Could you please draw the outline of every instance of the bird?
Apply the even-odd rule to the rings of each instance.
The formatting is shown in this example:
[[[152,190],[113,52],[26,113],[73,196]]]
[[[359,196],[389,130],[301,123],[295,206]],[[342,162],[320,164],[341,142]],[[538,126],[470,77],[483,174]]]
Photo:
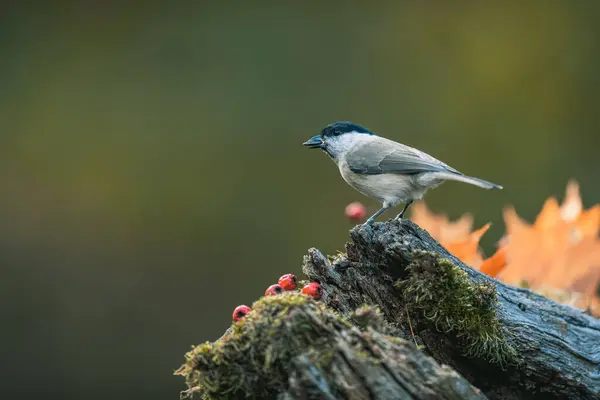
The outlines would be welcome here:
[[[334,161],[346,183],[359,192],[380,202],[383,206],[363,224],[370,225],[385,211],[400,204],[404,204],[403,208],[394,220],[402,219],[413,201],[422,199],[427,190],[437,187],[445,181],[459,181],[487,189],[502,189],[502,186],[475,177],[467,176],[425,152],[377,135],[364,127],[349,121],[337,121],[326,126],[319,134],[308,139],[303,145],[311,149],[321,149]]]

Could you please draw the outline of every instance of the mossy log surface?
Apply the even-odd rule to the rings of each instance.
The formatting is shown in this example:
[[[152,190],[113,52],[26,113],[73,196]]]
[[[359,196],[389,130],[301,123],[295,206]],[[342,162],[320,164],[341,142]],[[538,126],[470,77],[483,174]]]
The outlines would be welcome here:
[[[527,290],[500,283],[466,265],[449,253],[425,231],[410,221],[390,221],[366,227],[358,226],[350,231],[351,240],[346,246],[347,253],[331,260],[313,248],[305,258],[303,270],[309,279],[320,282],[326,294],[322,301],[329,307],[343,314],[362,304],[376,304],[389,322],[395,327],[397,336],[409,338],[411,326],[418,343],[424,346],[423,350],[439,362],[451,366],[490,398],[505,399],[545,398],[600,399],[600,321],[575,308],[559,304]],[[494,306],[494,329],[477,333],[481,326],[479,315],[469,315],[468,308],[456,306],[456,297],[465,297],[436,270],[429,272],[415,262],[421,252],[436,255],[460,269],[473,288],[481,288],[485,298],[486,288],[495,287],[497,299]],[[410,285],[410,281],[420,279],[431,286],[430,299],[415,301],[414,293],[415,285]],[[465,323],[469,320],[476,322],[475,330],[465,329]],[[401,292],[393,292],[394,286]],[[412,322],[409,326],[407,314]]]
[[[252,398],[257,399],[371,399],[386,400],[409,399],[486,399],[481,392],[448,366],[440,366],[435,360],[416,348],[411,342],[389,335],[390,328],[377,308],[364,305],[344,318],[308,296],[297,293],[285,293],[280,295],[263,298],[254,303],[253,311],[240,322],[235,324],[216,342],[199,345],[186,355],[187,361],[176,373],[186,377],[189,389],[181,393],[181,398],[230,399]]]
[[[211,399],[266,398],[289,399],[451,399],[490,398],[494,399],[563,398],[600,399],[600,321],[574,308],[558,304],[527,290],[502,284],[463,264],[411,221],[390,221],[352,229],[345,253],[329,258],[314,248],[304,257],[303,270],[308,278],[321,284],[324,293],[319,302],[297,292],[262,298],[253,304],[253,311],[240,322],[233,324],[218,341],[197,346],[186,355],[186,363],[175,373],[185,377],[189,388],[181,396]]]

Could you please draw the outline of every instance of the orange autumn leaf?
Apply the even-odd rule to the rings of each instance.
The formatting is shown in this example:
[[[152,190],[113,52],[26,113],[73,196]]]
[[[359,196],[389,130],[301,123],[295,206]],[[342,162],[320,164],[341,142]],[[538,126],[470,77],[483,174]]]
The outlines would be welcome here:
[[[565,221],[573,221],[577,219],[581,213],[583,209],[583,204],[579,192],[579,186],[576,182],[572,180],[568,182],[564,201],[561,207],[560,206],[561,218]]]
[[[411,206],[411,220],[422,228],[428,231],[430,235],[439,241],[445,241],[447,242],[467,239],[471,231],[473,223],[473,217],[469,214],[465,214],[452,223],[446,215],[433,213],[428,209],[423,201],[419,201]]]
[[[574,226],[575,239],[586,237],[597,237],[600,232],[600,203],[587,210],[583,211],[583,204],[580,195],[579,185],[574,181],[569,181],[566,191],[565,199],[560,208],[561,216],[564,221],[573,222]]]
[[[437,240],[452,254],[466,264],[476,268],[483,262],[483,258],[479,250],[479,243],[481,238],[490,227],[489,223],[472,233],[473,217],[469,214],[465,214],[452,223],[446,215],[434,213],[427,208],[424,202],[420,201],[413,205],[411,213],[411,220],[417,224],[422,228],[428,231],[431,236]]]
[[[545,201],[539,214],[531,224],[520,218],[513,207],[504,208],[503,215],[506,226],[506,234],[499,240],[497,253],[484,260],[479,249],[479,241],[489,228],[489,223],[472,233],[473,218],[469,213],[452,222],[445,215],[432,213],[421,201],[414,206],[411,219],[425,229],[451,253],[465,263],[493,277],[513,285],[525,285],[532,290],[554,300],[590,311],[593,315],[600,316],[600,207],[600,203],[586,210],[581,199],[579,185],[574,181],[570,181],[567,185],[565,197],[561,205],[555,197],[550,197]]]
[[[587,210],[583,212],[575,222],[576,231],[574,233],[582,237],[592,237],[597,236],[600,232],[600,203]]]
[[[500,248],[496,253],[487,259],[483,261],[479,268],[480,271],[492,277],[494,277],[505,267],[506,263],[506,251],[504,248]]]
[[[462,262],[475,268],[479,267],[482,263],[483,259],[479,250],[479,243],[481,238],[489,228],[491,224],[489,223],[478,230],[468,235],[466,239],[458,241],[441,241],[440,243],[452,254],[461,260]]]
[[[505,252],[506,266],[497,273],[497,277],[504,282],[515,285],[525,282],[533,290],[561,302],[590,310],[596,313],[600,311],[598,306],[597,289],[600,279],[600,240],[597,235],[600,230],[600,204],[584,211],[579,191],[579,185],[571,180],[567,186],[565,198],[561,206],[553,196],[546,201],[532,226],[520,219],[512,207],[504,210],[507,235],[501,242],[501,250]]]

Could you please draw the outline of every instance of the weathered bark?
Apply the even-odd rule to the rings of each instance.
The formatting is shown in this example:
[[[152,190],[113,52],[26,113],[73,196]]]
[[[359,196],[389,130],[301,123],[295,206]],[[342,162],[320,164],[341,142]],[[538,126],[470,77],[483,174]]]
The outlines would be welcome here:
[[[424,345],[424,351],[439,362],[450,365],[490,398],[600,398],[600,321],[572,307],[561,305],[526,290],[503,284],[465,265],[449,253],[425,231],[409,221],[391,221],[366,227],[356,226],[351,232],[351,242],[347,244],[347,254],[331,262],[316,249],[311,249],[305,259],[303,270],[309,279],[320,282],[326,293],[322,300],[329,307],[345,315],[364,303],[377,305],[394,328],[397,335],[408,338],[412,327],[417,340]],[[415,270],[410,267],[419,251],[432,252],[448,260],[466,273],[467,279],[475,285],[496,285],[498,300],[495,313],[502,329],[502,334],[513,355],[495,364],[483,354],[467,357],[460,331],[448,329],[441,333],[425,314],[436,310],[415,310],[409,293],[402,294],[402,281],[408,280]],[[448,294],[440,292],[440,298],[446,299]],[[425,273],[420,279],[428,279]]]
[[[296,358],[290,370],[289,389],[278,398],[283,399],[374,399],[383,400],[414,399],[484,399],[485,397],[465,379],[447,366],[440,366],[437,362],[420,351],[408,341],[388,337],[372,329],[365,332],[358,329],[339,326],[332,333],[335,343],[331,346],[332,357],[329,368],[318,368],[305,354]],[[313,319],[313,323],[317,324],[321,323],[320,319]]]
[[[410,342],[387,334],[389,328],[378,309],[363,306],[348,316],[356,325],[335,314],[321,304],[301,294],[288,293],[264,299],[258,301],[252,315],[229,331],[216,342],[199,346],[187,355],[188,360],[177,373],[186,377],[190,389],[181,393],[182,399],[204,396],[210,399],[276,398],[280,400],[297,399],[346,399],[369,400],[426,399],[486,399],[481,392],[448,366],[441,366]]]
[[[353,229],[345,252],[331,260],[312,248],[304,259],[303,270],[310,280],[321,283],[324,293],[318,302],[301,295],[292,293],[261,299],[254,304],[252,313],[216,342],[199,346],[186,355],[187,361],[177,373],[186,377],[190,390],[181,393],[184,398],[198,393],[208,398],[349,399],[464,399],[478,398],[509,399],[549,398],[600,399],[600,321],[572,307],[561,305],[526,290],[502,284],[465,265],[450,254],[424,231],[409,221],[391,221]]]

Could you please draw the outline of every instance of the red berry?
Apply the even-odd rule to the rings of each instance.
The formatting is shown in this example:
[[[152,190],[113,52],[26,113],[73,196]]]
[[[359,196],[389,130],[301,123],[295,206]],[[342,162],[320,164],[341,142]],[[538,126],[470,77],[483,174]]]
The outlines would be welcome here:
[[[265,296],[271,296],[280,294],[284,292],[284,291],[283,287],[278,284],[274,284],[270,286],[266,289]]]
[[[297,279],[295,275],[291,274],[285,274],[279,278],[278,283],[281,287],[287,291],[293,290],[297,288]]]
[[[365,218],[366,214],[366,209],[364,205],[362,203],[358,202],[349,203],[345,210],[345,214],[348,219],[355,221],[361,221]]]
[[[306,294],[312,297],[317,300],[321,298],[322,294],[322,290],[321,285],[315,282],[313,282],[308,284],[302,289],[302,293]]]
[[[233,316],[233,320],[237,322],[244,318],[251,310],[252,312],[251,308],[245,305],[240,305],[234,309]]]

